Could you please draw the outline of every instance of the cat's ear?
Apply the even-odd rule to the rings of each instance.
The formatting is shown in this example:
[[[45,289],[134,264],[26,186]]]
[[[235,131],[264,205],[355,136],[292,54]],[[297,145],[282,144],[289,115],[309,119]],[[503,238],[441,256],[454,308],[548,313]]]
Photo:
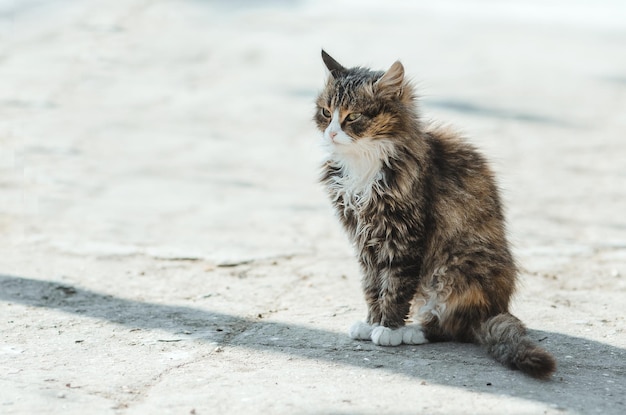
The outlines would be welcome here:
[[[400,61],[395,61],[392,65],[375,84],[379,91],[400,96],[402,92],[404,81],[404,68]]]
[[[332,77],[336,78],[338,75],[347,71],[347,69],[340,64],[333,58],[322,49],[321,54],[324,62]]]

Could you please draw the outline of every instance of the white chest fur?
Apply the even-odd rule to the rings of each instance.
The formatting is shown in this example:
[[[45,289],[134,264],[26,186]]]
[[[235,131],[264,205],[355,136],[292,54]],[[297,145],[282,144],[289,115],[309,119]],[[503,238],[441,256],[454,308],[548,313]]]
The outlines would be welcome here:
[[[339,116],[338,111],[335,111],[331,122],[324,133],[323,145],[327,153],[328,158],[340,172],[329,185],[335,195],[336,199],[343,198],[345,208],[357,210],[369,202],[376,191],[382,192],[385,185],[385,180],[383,172],[383,167],[388,164],[394,152],[394,147],[391,141],[384,139],[376,139],[366,138],[353,139],[341,130],[338,120]]]

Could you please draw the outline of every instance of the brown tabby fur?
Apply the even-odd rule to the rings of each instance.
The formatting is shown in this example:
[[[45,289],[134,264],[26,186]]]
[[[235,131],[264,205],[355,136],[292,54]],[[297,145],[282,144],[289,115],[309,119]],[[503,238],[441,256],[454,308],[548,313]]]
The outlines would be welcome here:
[[[554,357],[531,341],[523,324],[507,310],[515,288],[517,270],[507,242],[500,198],[493,174],[483,156],[454,133],[443,129],[426,129],[418,118],[413,88],[404,78],[404,69],[398,61],[385,73],[362,68],[345,68],[323,51],[321,56],[330,72],[325,88],[318,97],[315,121],[320,130],[327,135],[332,117],[338,114],[338,123],[352,145],[366,144],[376,148],[373,165],[376,170],[367,184],[348,189],[356,171],[347,167],[338,145],[332,143],[329,156],[323,167],[321,182],[325,185],[342,223],[357,251],[363,275],[363,287],[368,308],[367,323],[373,327],[378,325],[394,329],[402,329],[412,309],[427,341],[452,340],[482,344],[495,359],[506,365],[542,379],[549,378],[556,368]],[[356,113],[356,121],[345,117]]]

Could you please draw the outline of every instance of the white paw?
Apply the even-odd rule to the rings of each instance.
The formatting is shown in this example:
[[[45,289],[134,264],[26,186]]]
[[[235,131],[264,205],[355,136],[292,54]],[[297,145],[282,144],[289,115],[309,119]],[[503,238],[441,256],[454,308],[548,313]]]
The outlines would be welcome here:
[[[401,344],[407,344],[414,345],[428,343],[428,341],[425,337],[421,325],[417,324],[410,324],[396,329],[380,326],[374,327],[371,333],[371,339],[374,344],[382,346],[397,346]]]
[[[398,329],[403,331],[402,340],[402,344],[410,344],[415,345],[428,343],[428,341],[425,337],[422,328],[420,324],[410,324]]]
[[[349,335],[352,339],[363,340],[371,340],[372,330],[378,325],[370,325],[364,322],[358,321],[351,326],[349,330]]]
[[[403,328],[396,329],[392,329],[387,327],[382,326],[378,326],[373,329],[371,335],[372,342],[377,345],[384,346],[397,346],[401,344],[403,340]]]

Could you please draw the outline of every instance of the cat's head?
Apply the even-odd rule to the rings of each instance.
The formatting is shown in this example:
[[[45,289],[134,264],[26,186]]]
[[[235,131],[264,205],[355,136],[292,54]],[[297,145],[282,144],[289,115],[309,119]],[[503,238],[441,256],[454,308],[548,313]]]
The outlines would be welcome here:
[[[377,141],[388,141],[404,135],[409,129],[414,128],[415,116],[413,88],[405,79],[403,66],[398,60],[386,71],[373,71],[362,67],[346,68],[322,50],[322,58],[330,74],[325,87],[318,97],[316,103],[316,112],[314,119],[323,136],[324,144],[332,153],[344,153],[351,152],[351,147],[356,147]]]

